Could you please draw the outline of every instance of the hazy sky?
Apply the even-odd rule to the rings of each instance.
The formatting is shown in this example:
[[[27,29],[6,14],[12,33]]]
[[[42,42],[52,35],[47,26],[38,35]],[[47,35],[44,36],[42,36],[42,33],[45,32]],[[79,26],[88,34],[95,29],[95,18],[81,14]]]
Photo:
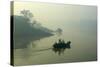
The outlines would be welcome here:
[[[34,18],[39,22],[42,23],[43,26],[46,26],[52,29],[59,27],[57,26],[61,27],[65,27],[62,25],[66,25],[68,26],[72,25],[72,26],[76,24],[77,24],[77,25],[81,23],[80,21],[85,21],[83,20],[88,21],[95,21],[97,18],[97,9],[96,11],[97,7],[95,6],[89,6],[75,5],[71,5],[59,4],[49,3],[33,2],[14,2],[14,15],[20,15],[20,11],[24,9],[29,10],[34,14]]]

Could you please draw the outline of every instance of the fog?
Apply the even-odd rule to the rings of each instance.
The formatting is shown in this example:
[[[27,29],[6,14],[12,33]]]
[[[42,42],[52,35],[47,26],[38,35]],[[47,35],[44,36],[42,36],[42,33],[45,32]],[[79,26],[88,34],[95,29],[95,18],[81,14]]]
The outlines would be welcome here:
[[[15,2],[14,5],[14,15],[21,16],[20,11],[25,10],[29,10],[34,15],[33,21],[30,23],[33,23],[35,28],[37,29],[41,29],[43,33],[44,31],[47,32],[53,33],[53,35],[48,37],[47,35],[45,38],[39,38],[35,40],[31,40],[27,43],[27,47],[24,49],[15,49],[14,60],[15,58],[15,65],[22,65],[39,64],[48,64],[52,63],[67,62],[74,62],[79,61],[77,62],[84,61],[93,61],[97,60],[97,7],[95,6],[90,6],[74,5],[56,4],[52,3],[48,3],[32,2]],[[60,55],[60,56],[56,53],[50,49],[47,48],[52,48],[52,45],[60,39],[62,39],[66,42],[69,41],[71,41],[71,49],[66,49],[64,53],[65,54]],[[24,39],[28,41],[30,39]],[[33,52],[35,51],[40,51],[38,52]],[[41,33],[40,35],[42,36]],[[38,35],[37,33],[36,35]],[[45,35],[44,33],[43,35]]]

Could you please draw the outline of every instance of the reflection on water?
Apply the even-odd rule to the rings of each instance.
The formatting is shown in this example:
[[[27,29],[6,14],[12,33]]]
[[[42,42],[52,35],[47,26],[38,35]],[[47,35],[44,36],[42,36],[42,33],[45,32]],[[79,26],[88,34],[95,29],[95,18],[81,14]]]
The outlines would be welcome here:
[[[63,55],[66,48],[54,48],[52,49],[55,53],[59,52],[58,53],[60,56],[62,52]]]
[[[76,34],[74,35],[69,34],[72,36],[70,36],[66,35],[66,33],[64,34],[60,37],[56,36],[56,35],[48,37],[42,38],[38,40],[39,39],[35,40],[33,38],[33,40],[31,39],[30,41],[26,39],[28,38],[23,38],[22,42],[19,38],[19,41],[15,42],[17,44],[23,44],[23,46],[26,41],[27,43],[27,44],[26,48],[24,48],[14,49],[14,61],[15,65],[26,65],[41,64],[55,63],[66,62],[84,61],[88,60],[88,61],[92,60],[96,60],[96,47],[95,43],[97,41],[93,39],[95,38],[91,38],[95,36],[91,36],[91,37],[86,39],[87,36],[83,36],[84,35],[82,34],[81,34],[82,36],[77,35]],[[53,48],[53,45],[56,43],[54,42],[59,43],[59,38],[60,38],[64,39],[65,43],[68,43],[69,39],[71,41],[70,48],[72,49],[64,48]],[[77,36],[78,39],[76,39],[75,35]],[[62,47],[61,45],[60,47]]]
[[[57,43],[58,42],[54,43],[52,51],[53,50],[56,54],[58,51],[59,56],[62,52],[64,54],[65,49],[70,49],[71,48],[70,45],[71,41],[68,41],[66,44],[64,40],[59,39],[59,42]]]
[[[41,39],[45,38],[45,36],[41,36],[35,37],[30,36],[30,37],[25,36],[23,37],[18,37],[14,38],[14,48],[17,49],[27,48],[29,45],[30,43],[31,45],[31,47],[35,47],[35,41],[39,40],[38,41]],[[48,37],[50,37],[49,35]]]
[[[29,41],[31,42],[27,44],[29,45],[25,48],[18,49],[14,49],[14,53],[15,65],[24,65],[41,64],[52,63],[63,62],[67,62],[80,61],[91,60],[95,60],[96,58],[96,54],[93,54],[96,52],[92,51],[92,52],[90,51],[91,49],[90,50],[86,52],[85,49],[90,48],[88,47],[92,47],[92,44],[91,44],[86,47],[87,44],[83,46],[83,43],[82,45],[80,44],[81,45],[76,44],[77,42],[75,43],[76,42],[72,40],[74,43],[73,45],[72,43],[71,45],[71,49],[66,48],[62,48],[60,45],[61,48],[53,48],[53,46],[55,42],[60,43],[58,42],[57,42],[59,38],[58,36],[50,36],[52,37],[42,38],[44,39]],[[64,38],[66,44],[67,43],[68,43],[66,38],[65,40]],[[23,40],[22,42],[24,43]],[[75,45],[77,46],[74,46]],[[94,49],[95,51],[95,48]]]
[[[71,42],[69,40],[66,44],[64,40],[61,41],[61,39],[59,39],[59,43],[55,43],[53,44],[55,45],[51,44],[52,46],[48,48],[35,50],[32,52],[36,53],[34,52],[40,52],[50,50],[52,49],[56,54],[58,51],[59,56],[62,52],[63,54],[66,48],[67,49],[71,48],[70,45]],[[32,49],[32,50],[36,48],[37,44],[36,45],[35,41],[38,41],[39,43],[40,39],[38,40],[33,40],[32,42],[32,39],[24,39],[20,40],[21,38],[19,40],[21,41],[16,41],[15,45],[17,46],[20,45],[23,47],[14,48],[17,50],[18,49],[25,49],[26,54],[28,50],[27,49],[27,48]],[[25,54],[24,52],[23,54]],[[15,40],[16,40],[16,39],[15,38]],[[29,45],[28,46],[28,44],[29,44]]]

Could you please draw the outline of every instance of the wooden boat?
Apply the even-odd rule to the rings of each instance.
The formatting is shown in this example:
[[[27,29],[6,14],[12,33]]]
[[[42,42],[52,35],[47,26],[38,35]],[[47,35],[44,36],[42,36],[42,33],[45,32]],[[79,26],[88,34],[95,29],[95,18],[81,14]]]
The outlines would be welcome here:
[[[66,48],[70,48],[71,41],[69,41],[66,43],[63,41],[59,40],[59,43],[54,43],[53,48],[60,48],[61,49]]]

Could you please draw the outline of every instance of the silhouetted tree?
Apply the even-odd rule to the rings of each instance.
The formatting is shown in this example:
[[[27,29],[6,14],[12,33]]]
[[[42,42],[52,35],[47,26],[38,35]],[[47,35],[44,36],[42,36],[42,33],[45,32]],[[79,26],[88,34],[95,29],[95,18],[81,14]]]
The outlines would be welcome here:
[[[30,19],[31,18],[35,16],[28,10],[22,10],[20,13],[25,17]]]

